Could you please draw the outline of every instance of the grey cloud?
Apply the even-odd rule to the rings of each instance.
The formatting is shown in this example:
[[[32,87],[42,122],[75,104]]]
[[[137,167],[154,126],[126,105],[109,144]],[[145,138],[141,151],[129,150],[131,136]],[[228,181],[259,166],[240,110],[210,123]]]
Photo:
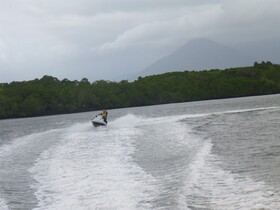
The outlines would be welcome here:
[[[280,30],[277,24],[280,17],[280,5],[279,0],[237,0],[233,1],[225,0],[152,0],[75,0],[71,1],[43,0],[0,0],[0,67],[1,78],[0,82],[24,79],[31,79],[45,74],[72,79],[83,77],[87,77],[91,80],[100,79],[113,79],[120,75],[140,70],[162,56],[167,54],[192,38],[205,37],[224,42],[244,42],[254,39],[268,39],[280,36]]]
[[[178,9],[170,10],[169,12],[161,11],[157,16],[157,18],[152,18],[140,24],[125,31],[120,35],[112,42],[107,42],[103,44],[100,48],[101,52],[113,50],[116,50],[120,48],[124,48],[135,45],[148,44],[152,44],[158,45],[158,43],[166,44],[166,42],[181,42],[196,36],[204,31],[214,24],[212,22],[217,20],[221,14],[220,5],[206,5],[208,6],[188,7],[184,7],[178,10]],[[172,41],[168,39],[174,39]]]

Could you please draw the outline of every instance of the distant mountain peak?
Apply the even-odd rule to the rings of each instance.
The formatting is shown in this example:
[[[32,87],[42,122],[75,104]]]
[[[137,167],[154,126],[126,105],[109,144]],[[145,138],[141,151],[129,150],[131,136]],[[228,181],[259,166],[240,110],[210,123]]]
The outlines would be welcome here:
[[[199,39],[194,39],[188,42],[179,48],[169,55],[164,57],[147,67],[142,73],[142,75],[149,75],[156,74],[173,71],[194,70],[224,69],[229,68],[238,67],[251,65],[255,60],[243,54],[232,48],[227,46],[206,38],[197,38]]]
[[[214,41],[207,38],[201,37],[200,38],[196,38],[191,40],[186,43],[187,44],[199,43],[199,44],[204,42],[205,43],[217,43],[218,45],[218,43]]]

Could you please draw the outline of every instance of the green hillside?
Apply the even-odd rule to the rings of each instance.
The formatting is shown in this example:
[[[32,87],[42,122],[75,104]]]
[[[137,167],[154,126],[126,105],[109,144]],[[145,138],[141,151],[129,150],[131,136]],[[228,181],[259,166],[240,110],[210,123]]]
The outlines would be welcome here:
[[[28,81],[5,83],[0,83],[0,119],[46,115],[79,112],[98,110],[104,108],[108,109],[124,107],[140,106],[179,102],[226,98],[248,96],[271,94],[280,93],[280,65],[276,65],[269,62],[263,62],[250,67],[235,68],[224,70],[195,71],[175,72],[143,77],[139,77],[136,81],[132,82],[125,81],[115,82],[101,80],[91,83],[85,78],[80,81],[71,81],[66,79],[60,80],[51,76],[45,76],[42,78]]]

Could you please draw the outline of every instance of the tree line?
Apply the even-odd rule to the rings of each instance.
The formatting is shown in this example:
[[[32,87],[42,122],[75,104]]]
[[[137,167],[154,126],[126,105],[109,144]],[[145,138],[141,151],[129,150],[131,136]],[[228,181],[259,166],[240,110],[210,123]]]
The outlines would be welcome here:
[[[250,96],[280,93],[280,65],[276,65],[269,62],[265,62],[259,63],[255,62],[254,66],[221,70],[215,69],[206,71],[195,71],[173,72],[156,75],[141,77],[131,83],[126,80],[116,82],[101,80],[90,83],[85,77],[80,81],[71,81],[67,79],[60,80],[51,76],[45,76],[40,79],[35,79],[30,81],[26,81],[6,83],[0,83],[0,119],[58,114],[79,112],[99,110],[104,108],[109,109],[125,107],[152,105],[168,103],[185,102],[203,100]]]

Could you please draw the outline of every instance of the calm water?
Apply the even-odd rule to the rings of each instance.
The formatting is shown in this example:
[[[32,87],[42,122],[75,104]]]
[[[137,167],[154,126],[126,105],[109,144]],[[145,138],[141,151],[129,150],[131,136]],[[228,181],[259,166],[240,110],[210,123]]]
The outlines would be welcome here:
[[[280,209],[280,95],[266,96],[163,105],[137,108],[109,110],[109,126],[94,128],[89,121],[96,112],[77,114],[0,121],[0,210],[23,210],[27,209],[54,210],[72,210],[110,209],[114,210],[163,209],[235,210],[250,209],[260,210],[269,209],[276,210]]]

